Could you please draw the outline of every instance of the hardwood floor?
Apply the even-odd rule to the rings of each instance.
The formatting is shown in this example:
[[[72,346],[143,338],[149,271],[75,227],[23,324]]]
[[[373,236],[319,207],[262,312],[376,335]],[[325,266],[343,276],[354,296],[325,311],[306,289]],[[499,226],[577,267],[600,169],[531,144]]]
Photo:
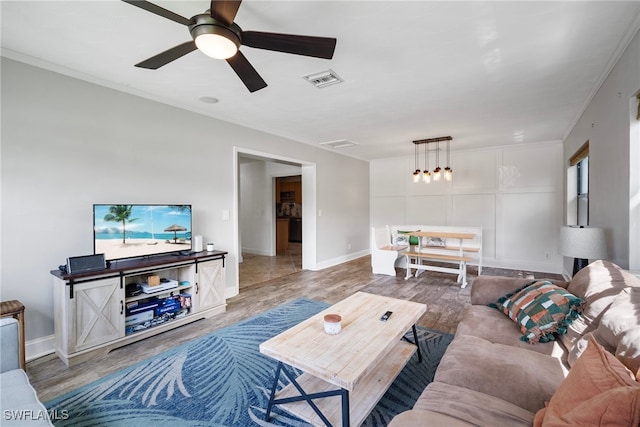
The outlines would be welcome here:
[[[396,277],[372,274],[368,256],[319,271],[302,271],[298,266],[300,253],[294,252],[285,255],[286,260],[262,259],[279,257],[246,256],[240,268],[241,285],[239,295],[229,299],[226,313],[196,322],[112,351],[107,355],[68,368],[53,354],[27,363],[27,373],[40,399],[45,402],[62,394],[180,344],[298,298],[308,298],[333,304],[358,291],[362,291],[420,302],[427,304],[427,311],[419,321],[417,325],[448,333],[454,333],[465,306],[469,301],[469,292],[476,274],[476,267],[470,267],[468,274],[469,287],[462,289],[456,284],[454,275],[427,271],[417,278],[404,281],[404,269],[398,269]],[[482,275],[520,276],[523,272],[485,267]],[[292,264],[293,268],[275,268],[273,274],[266,275],[257,265],[264,266],[267,262],[282,266]],[[562,278],[556,274],[535,273],[536,277]]]

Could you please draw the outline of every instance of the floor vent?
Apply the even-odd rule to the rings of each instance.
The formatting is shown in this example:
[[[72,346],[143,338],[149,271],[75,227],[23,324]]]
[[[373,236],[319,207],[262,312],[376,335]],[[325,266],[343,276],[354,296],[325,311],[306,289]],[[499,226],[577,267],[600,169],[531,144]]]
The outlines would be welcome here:
[[[303,77],[306,80],[313,85],[318,88],[322,88],[343,82],[344,80],[337,75],[333,70],[329,69],[318,73],[308,75]]]
[[[328,147],[336,149],[349,147],[357,145],[357,144],[351,141],[345,139],[341,139],[343,140],[340,140],[325,142],[320,143],[321,146]]]

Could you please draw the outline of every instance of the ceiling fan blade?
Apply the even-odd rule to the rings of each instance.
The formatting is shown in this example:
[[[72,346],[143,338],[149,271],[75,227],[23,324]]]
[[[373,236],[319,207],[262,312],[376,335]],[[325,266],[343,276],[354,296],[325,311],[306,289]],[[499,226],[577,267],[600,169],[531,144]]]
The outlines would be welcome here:
[[[211,0],[210,13],[213,18],[229,26],[233,23],[236,15],[241,3],[241,0]]]
[[[149,2],[140,0],[121,0],[124,2],[140,8],[165,18],[169,19],[173,21],[187,26],[193,24],[191,20],[184,17],[161,7]]]
[[[157,69],[189,53],[197,49],[196,44],[192,41],[188,41],[167,50],[159,54],[145,60],[135,65],[137,67],[149,69]]]
[[[332,38],[308,36],[273,33],[260,32],[254,31],[244,31],[242,34],[242,44],[248,46],[256,48],[288,53],[328,59],[332,59],[335,49],[336,39]]]
[[[250,92],[254,92],[267,86],[266,82],[261,77],[243,54],[239,50],[234,56],[226,60],[242,81]]]

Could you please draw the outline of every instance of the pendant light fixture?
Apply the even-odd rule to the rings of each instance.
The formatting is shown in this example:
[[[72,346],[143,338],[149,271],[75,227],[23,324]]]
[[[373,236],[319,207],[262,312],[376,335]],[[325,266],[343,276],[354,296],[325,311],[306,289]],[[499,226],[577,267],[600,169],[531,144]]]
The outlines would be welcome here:
[[[452,170],[450,166],[450,142],[452,139],[451,135],[443,137],[433,138],[413,141],[414,145],[414,163],[415,169],[412,174],[414,183],[418,183],[420,180],[420,175],[422,175],[422,181],[429,184],[432,180],[438,182],[443,174],[445,179],[449,182],[452,178]],[[439,143],[447,141],[447,165],[444,170],[444,174],[439,164]],[[430,166],[429,157],[429,143],[436,143],[436,167],[432,174],[429,170]],[[419,145],[425,145],[425,169],[421,172],[419,168]]]

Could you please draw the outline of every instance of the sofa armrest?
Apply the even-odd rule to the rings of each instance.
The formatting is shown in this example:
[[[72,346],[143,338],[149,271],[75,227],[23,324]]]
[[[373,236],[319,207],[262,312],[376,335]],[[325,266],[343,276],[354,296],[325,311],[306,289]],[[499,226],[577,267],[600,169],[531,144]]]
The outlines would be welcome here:
[[[4,372],[20,368],[20,345],[18,321],[16,319],[9,317],[0,318],[0,347],[1,351],[0,364],[0,372]]]
[[[470,293],[471,304],[478,305],[486,305],[491,303],[495,303],[498,299],[508,293],[512,292],[537,280],[548,280],[554,284],[564,288],[568,286],[569,282],[540,278],[542,279],[519,278],[492,276],[479,276],[473,281]]]

